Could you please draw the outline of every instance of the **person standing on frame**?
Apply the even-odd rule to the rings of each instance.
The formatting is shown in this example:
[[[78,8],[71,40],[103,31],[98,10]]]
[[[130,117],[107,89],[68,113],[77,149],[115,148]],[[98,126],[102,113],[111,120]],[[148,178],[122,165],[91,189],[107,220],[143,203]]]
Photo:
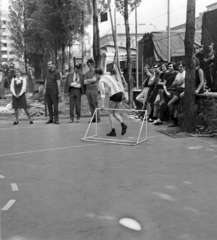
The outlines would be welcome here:
[[[18,70],[16,70],[16,77],[12,79],[10,89],[12,93],[12,108],[14,109],[15,113],[15,120],[13,124],[13,125],[17,125],[19,122],[18,116],[19,114],[18,109],[23,109],[25,112],[28,118],[29,118],[30,124],[33,124],[30,114],[27,108],[27,103],[25,94],[26,90],[26,79],[21,77],[20,71]]]
[[[109,109],[113,109],[109,111],[109,119],[111,127],[111,132],[106,135],[109,136],[116,136],[116,133],[114,123],[114,118],[116,118],[119,122],[120,123],[122,128],[121,135],[125,134],[127,130],[127,124],[126,126],[122,119],[123,118],[119,115],[118,111],[114,110],[114,109],[119,109],[120,108],[120,104],[122,100],[123,93],[124,91],[122,86],[113,76],[107,75],[103,75],[103,70],[101,69],[96,69],[95,71],[96,77],[99,82],[99,87],[101,95],[101,110],[104,110],[105,107],[104,102],[106,93],[105,88],[106,86],[109,90]]]
[[[95,76],[94,67],[95,63],[93,59],[89,59],[87,62],[87,65],[89,69],[90,70],[86,72],[85,76],[84,83],[86,86],[86,94],[88,101],[91,113],[92,117],[94,113],[96,108],[98,108],[98,86],[97,79],[93,77]],[[98,112],[97,114],[92,121],[92,122],[96,122],[96,116],[97,118],[97,123],[101,122],[100,121],[100,116]]]
[[[69,93],[70,114],[70,122],[68,123],[73,123],[74,121],[74,111],[76,112],[77,122],[78,123],[80,122],[81,112],[81,95],[84,94],[84,75],[80,72],[82,67],[81,65],[75,65],[74,70],[74,72],[70,72],[67,76],[66,78],[65,89],[64,93]]]
[[[58,104],[59,97],[62,95],[61,92],[61,88],[60,83],[61,79],[60,72],[56,70],[54,63],[51,61],[49,61],[48,64],[48,70],[45,82],[44,92],[47,105],[49,113],[49,120],[45,123],[48,124],[52,124],[50,123],[59,124]],[[53,113],[53,109],[54,107],[54,111]]]

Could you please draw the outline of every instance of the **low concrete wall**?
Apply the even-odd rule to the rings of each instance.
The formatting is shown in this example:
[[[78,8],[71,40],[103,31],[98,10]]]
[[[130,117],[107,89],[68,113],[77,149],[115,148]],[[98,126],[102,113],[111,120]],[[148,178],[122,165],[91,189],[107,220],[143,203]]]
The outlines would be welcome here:
[[[213,129],[217,130],[217,93],[211,92],[205,92],[207,93],[200,94],[196,97],[195,104],[196,121],[196,125],[201,125],[207,127],[205,128]],[[183,114],[183,100],[181,100],[179,104],[179,118],[181,121]]]

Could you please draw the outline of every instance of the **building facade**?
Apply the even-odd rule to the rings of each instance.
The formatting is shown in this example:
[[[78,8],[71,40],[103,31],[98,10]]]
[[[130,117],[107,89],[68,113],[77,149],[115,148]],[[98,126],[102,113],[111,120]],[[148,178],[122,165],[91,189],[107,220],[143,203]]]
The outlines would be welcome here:
[[[1,29],[0,33],[1,43],[1,50],[0,54],[1,56],[1,60],[2,62],[6,62],[13,61],[15,57],[14,54],[13,50],[11,45],[10,32],[7,25],[9,21],[9,13],[6,11],[2,11],[1,14]]]

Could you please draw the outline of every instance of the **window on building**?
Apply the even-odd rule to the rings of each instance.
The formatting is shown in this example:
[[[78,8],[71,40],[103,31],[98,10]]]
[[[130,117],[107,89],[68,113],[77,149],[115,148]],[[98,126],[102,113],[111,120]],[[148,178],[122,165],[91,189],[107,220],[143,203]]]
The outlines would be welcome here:
[[[6,25],[6,21],[4,19],[2,22],[3,25]]]
[[[2,43],[3,47],[7,47],[7,43],[3,43],[3,45]]]

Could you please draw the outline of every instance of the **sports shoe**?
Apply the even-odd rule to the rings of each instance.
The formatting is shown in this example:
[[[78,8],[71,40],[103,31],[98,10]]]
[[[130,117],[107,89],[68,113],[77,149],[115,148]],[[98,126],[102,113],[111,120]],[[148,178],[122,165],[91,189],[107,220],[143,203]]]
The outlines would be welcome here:
[[[80,118],[77,118],[76,122],[79,123],[80,123]]]
[[[116,132],[112,131],[111,132],[106,135],[108,136],[116,136]]]
[[[124,135],[126,133],[127,129],[127,125],[123,125],[122,128],[121,135]]]
[[[160,119],[158,119],[154,121],[153,124],[154,125],[159,125],[163,123]]]

